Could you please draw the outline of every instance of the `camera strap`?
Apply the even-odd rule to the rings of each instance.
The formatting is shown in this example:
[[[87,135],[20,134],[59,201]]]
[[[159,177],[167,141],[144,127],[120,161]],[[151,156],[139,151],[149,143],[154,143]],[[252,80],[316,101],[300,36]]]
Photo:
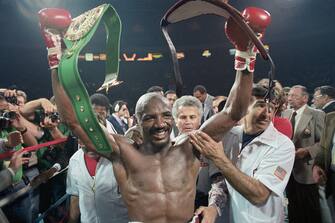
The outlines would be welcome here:
[[[99,153],[110,153],[112,147],[108,141],[103,130],[100,125],[92,108],[87,91],[80,77],[78,69],[78,58],[81,51],[89,42],[95,33],[100,22],[103,21],[106,32],[107,38],[106,52],[107,56],[105,81],[99,90],[106,89],[108,92],[108,88],[118,84],[119,60],[120,45],[121,25],[121,21],[115,9],[109,4],[103,4],[77,17],[73,20],[64,37],[64,41],[67,48],[62,57],[58,70],[59,80],[70,99],[76,115],[77,120]]]

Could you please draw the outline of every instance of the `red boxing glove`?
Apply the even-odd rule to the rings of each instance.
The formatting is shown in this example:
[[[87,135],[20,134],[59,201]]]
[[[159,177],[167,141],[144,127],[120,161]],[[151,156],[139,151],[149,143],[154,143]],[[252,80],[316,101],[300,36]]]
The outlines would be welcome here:
[[[227,21],[225,27],[225,31],[227,36],[231,43],[235,46],[236,50],[235,57],[235,70],[243,70],[248,69],[249,72],[253,72],[254,70],[256,59],[257,50],[253,43],[252,43],[250,39],[234,20],[230,17]],[[266,11],[262,9],[254,7],[250,7],[243,10],[242,15],[246,22],[256,33],[259,38],[262,38],[267,26],[271,23],[271,18],[270,14]]]
[[[39,16],[41,32],[48,51],[48,60],[50,69],[57,68],[62,54],[62,33],[68,28],[72,21],[70,13],[66,9],[52,8],[47,8],[39,11]]]
[[[271,22],[271,16],[268,12],[263,9],[254,7],[249,7],[245,9],[244,9],[242,13],[242,15],[246,21],[247,24],[258,34],[258,33],[264,35],[265,31],[267,27]]]

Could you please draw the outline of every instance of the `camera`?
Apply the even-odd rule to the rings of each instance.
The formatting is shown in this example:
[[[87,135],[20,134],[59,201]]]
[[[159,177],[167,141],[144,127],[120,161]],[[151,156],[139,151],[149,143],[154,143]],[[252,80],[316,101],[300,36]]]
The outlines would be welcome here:
[[[17,116],[16,112],[12,111],[5,111],[5,113],[4,111],[0,117],[0,130],[9,128],[11,124],[11,120],[15,119]]]
[[[40,115],[40,119],[42,123],[46,117],[49,117],[50,118],[52,122],[56,122],[60,120],[60,116],[58,112],[47,113],[47,114],[42,111]]]
[[[10,119],[6,118],[7,117],[0,116],[0,130],[6,129],[10,127],[11,122]]]
[[[4,92],[0,92],[0,97],[2,97],[9,103],[13,104],[14,105],[18,105],[17,97],[15,96],[6,97],[4,94]]]

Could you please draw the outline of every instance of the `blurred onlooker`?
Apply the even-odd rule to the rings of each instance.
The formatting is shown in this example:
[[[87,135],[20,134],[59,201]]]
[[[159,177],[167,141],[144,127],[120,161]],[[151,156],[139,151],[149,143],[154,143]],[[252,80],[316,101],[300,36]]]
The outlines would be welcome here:
[[[329,113],[330,112],[335,111],[335,88],[331,86],[327,85],[323,86],[322,86],[315,88],[312,102],[313,102],[314,107],[318,109],[322,109],[325,113]]]
[[[90,99],[93,109],[100,119],[104,121],[104,125],[106,126],[108,132],[110,133],[114,133],[116,134],[117,132],[111,122],[107,119],[110,115],[110,109],[109,111],[110,105],[110,103],[108,97],[103,94],[97,93],[96,93],[92,95],[91,94]]]
[[[284,105],[286,108],[286,109],[290,108],[288,102],[288,95],[291,88],[287,86],[282,88],[284,89],[282,91],[284,95],[284,98],[286,102]]]
[[[170,108],[172,109],[173,105],[177,98],[176,92],[173,90],[169,90],[164,93],[165,98],[167,98],[168,99]],[[174,121],[173,123],[172,130],[170,135],[172,140],[179,134],[179,131]]]
[[[283,112],[283,117],[289,118],[291,121],[293,129],[293,136],[292,141],[294,142],[296,150],[296,158],[292,173],[286,190],[289,201],[288,209],[290,222],[321,222],[321,214],[320,210],[318,186],[312,176],[312,164],[314,163],[314,159],[319,150],[319,142],[324,124],[325,112],[312,108],[307,105],[309,95],[305,86],[296,85],[291,88],[288,97],[288,102],[291,108]]]
[[[131,118],[129,112],[126,101],[119,100],[117,101],[115,101],[112,107],[113,111],[112,115],[108,118],[108,122],[109,120],[112,124],[117,133],[121,135],[124,135],[127,130],[128,130],[129,126],[127,122],[125,122]]]
[[[335,220],[335,194],[334,196],[335,190],[335,112],[331,112],[326,114],[325,124],[325,128],[323,130],[320,142],[321,149],[317,155],[314,162],[313,171],[313,177],[316,182],[321,186],[325,186],[325,196],[329,202],[328,203],[330,209],[331,219]]]
[[[24,91],[20,90],[17,90],[16,92],[17,104],[20,108],[21,107],[27,102],[27,95]]]
[[[160,86],[151,86],[146,92],[146,93],[155,92],[161,94],[163,97],[164,95],[164,89]]]
[[[165,92],[164,95],[168,100],[169,102],[170,107],[172,108],[174,102],[176,101],[177,97],[176,92],[173,90],[169,90]]]
[[[203,106],[203,113],[202,117],[201,122],[202,123],[208,119],[214,114],[213,107],[213,101],[214,97],[211,95],[207,93],[207,89],[202,85],[198,85],[194,87],[193,92],[193,96],[200,100]]]

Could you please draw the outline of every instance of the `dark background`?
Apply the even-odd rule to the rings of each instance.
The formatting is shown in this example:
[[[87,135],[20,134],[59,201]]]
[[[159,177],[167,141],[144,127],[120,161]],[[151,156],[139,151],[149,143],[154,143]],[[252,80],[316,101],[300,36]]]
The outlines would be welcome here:
[[[8,87],[14,84],[28,93],[29,99],[52,96],[50,76],[47,64],[45,47],[39,32],[37,13],[41,8],[50,7],[62,7],[68,9],[72,14],[73,18],[87,10],[103,3],[111,3],[119,13],[123,24],[123,30],[121,40],[121,51],[129,54],[136,53],[143,57],[149,52],[159,52],[163,54],[163,58],[150,62],[130,62],[120,61],[120,79],[126,81],[121,85],[112,89],[108,94],[111,100],[126,99],[133,106],[139,96],[145,92],[147,88],[153,85],[161,85],[166,90],[173,87],[173,69],[167,45],[160,30],[160,19],[169,7],[174,4],[175,0],[117,0],[105,1],[83,0],[0,0],[0,24],[1,28],[0,43],[0,68],[1,82],[0,87]],[[229,3],[241,11],[248,6],[262,7],[272,14],[272,23],[266,33],[265,42],[270,45],[270,52],[277,66],[276,78],[285,86],[297,84],[305,85],[312,94],[314,87],[327,84],[335,86],[335,48],[334,44],[335,30],[335,0],[329,0],[316,1],[312,0],[249,0],[241,1],[233,0]],[[216,16],[202,16],[169,27],[170,34],[178,51],[183,51],[187,57],[180,62],[184,85],[184,94],[191,94],[195,84],[204,84],[212,95],[227,95],[234,79],[233,58],[229,53],[231,46],[224,34],[224,19]],[[104,68],[103,62],[80,62],[81,75],[91,95],[103,82]],[[105,37],[102,29],[83,51],[97,53],[103,52]],[[255,76],[256,81],[266,76],[269,65],[258,57]],[[201,57],[202,52],[208,48],[212,54],[209,58]]]

